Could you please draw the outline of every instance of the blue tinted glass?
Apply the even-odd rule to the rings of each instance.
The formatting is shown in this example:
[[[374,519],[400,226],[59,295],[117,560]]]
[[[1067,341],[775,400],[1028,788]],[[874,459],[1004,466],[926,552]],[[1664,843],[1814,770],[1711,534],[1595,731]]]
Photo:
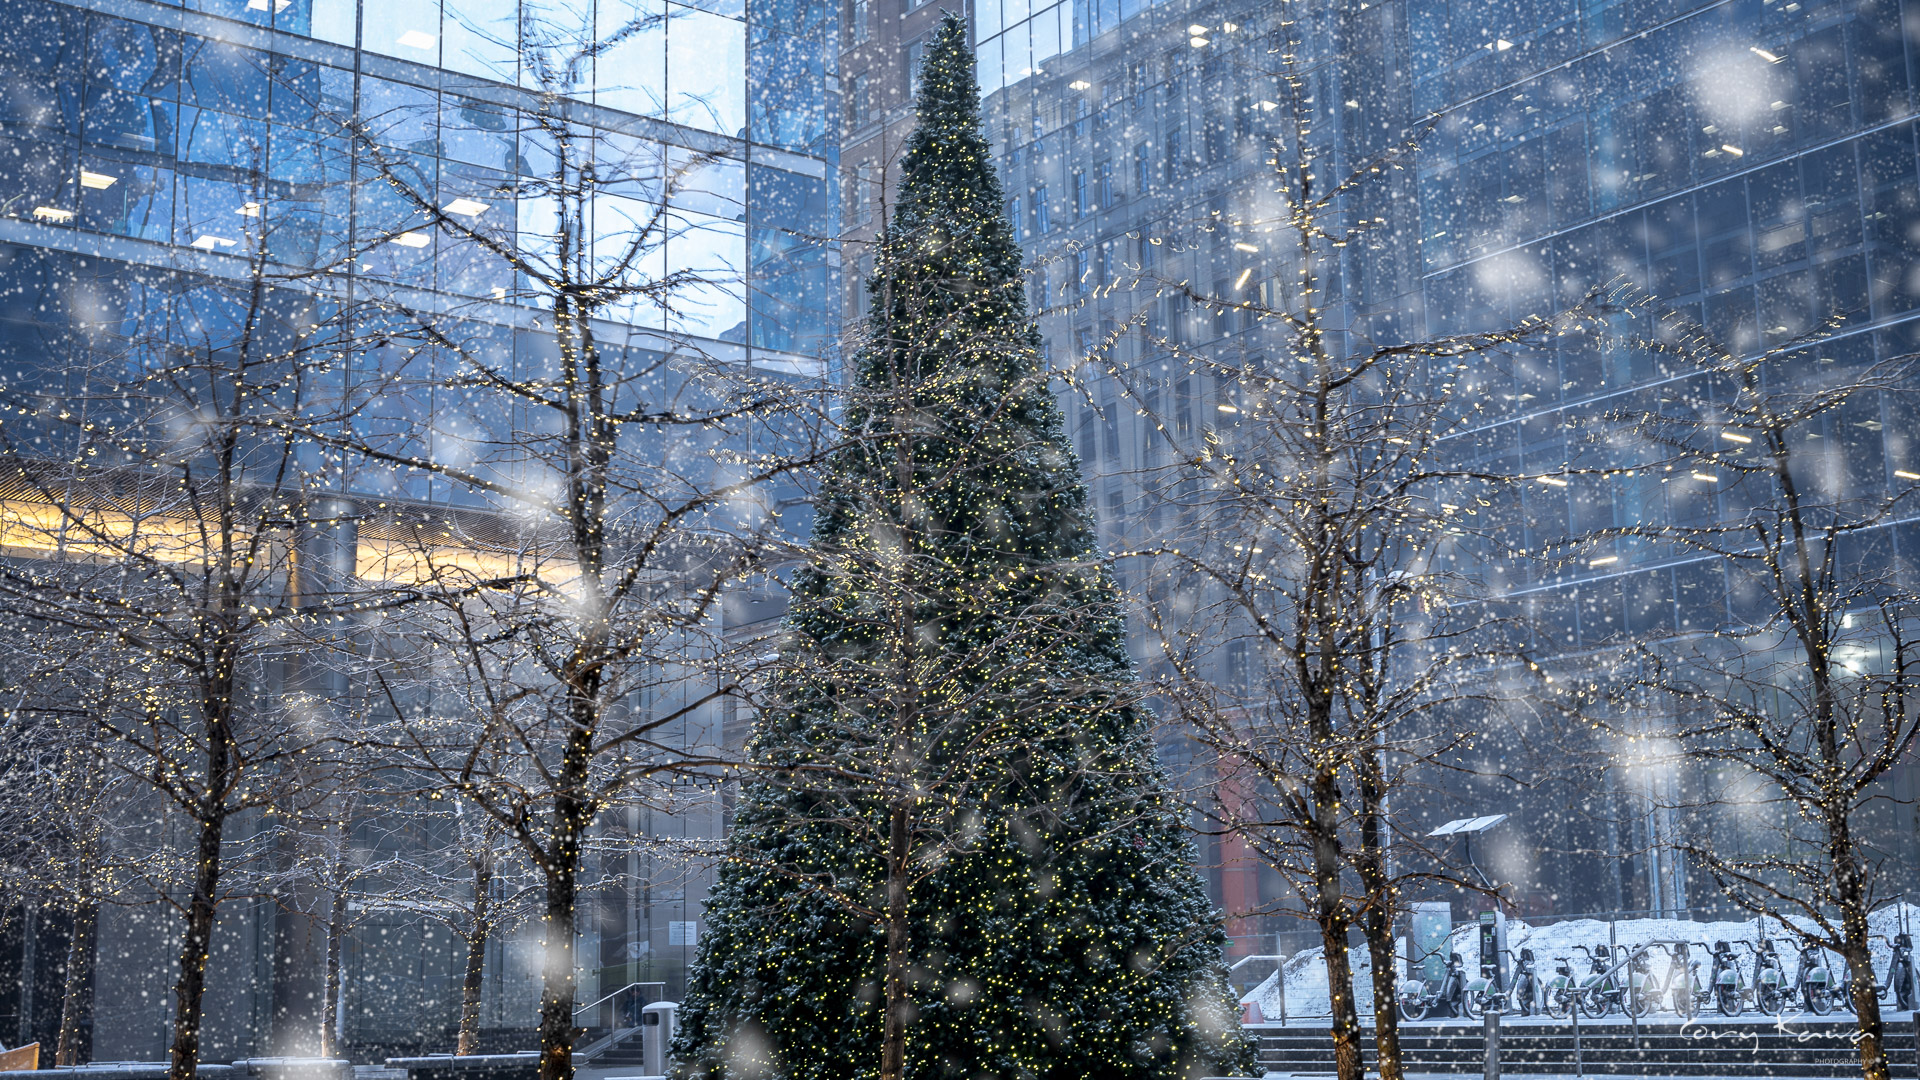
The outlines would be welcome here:
[[[752,140],[793,150],[821,154],[826,150],[830,124],[825,78],[828,69],[822,44],[757,26],[750,29],[749,50],[749,136]]]
[[[834,230],[828,184],[824,177],[815,177],[755,163],[752,167],[750,182],[753,218],[757,225],[779,226],[798,232],[827,236]]]

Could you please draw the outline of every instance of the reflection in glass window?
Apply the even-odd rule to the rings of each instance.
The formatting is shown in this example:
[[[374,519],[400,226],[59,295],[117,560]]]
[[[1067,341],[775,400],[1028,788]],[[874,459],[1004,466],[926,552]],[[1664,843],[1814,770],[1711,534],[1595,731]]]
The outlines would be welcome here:
[[[747,122],[747,26],[728,17],[668,4],[666,19],[666,115],[671,121],[722,135],[744,136]]]
[[[440,62],[441,19],[438,0],[374,0],[365,5],[362,14],[362,47],[367,50],[424,64],[434,65]]]
[[[663,116],[666,111],[666,42],[667,36],[666,5],[659,0],[604,0],[597,9],[598,35],[603,40],[619,40],[597,59],[597,80],[595,101],[605,106],[641,116]]]

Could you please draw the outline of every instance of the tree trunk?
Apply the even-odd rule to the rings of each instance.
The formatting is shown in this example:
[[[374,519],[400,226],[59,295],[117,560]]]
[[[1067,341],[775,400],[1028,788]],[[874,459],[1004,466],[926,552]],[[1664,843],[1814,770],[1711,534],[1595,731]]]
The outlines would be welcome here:
[[[1399,897],[1388,866],[1390,836],[1385,811],[1385,787],[1378,750],[1371,750],[1360,757],[1360,790],[1362,802],[1361,848],[1356,861],[1366,901],[1360,924],[1368,944],[1374,994],[1376,1069],[1380,1080],[1402,1080],[1403,1074],[1397,1024],[1397,953],[1393,930]]]
[[[338,862],[335,891],[330,914],[325,958],[324,1001],[321,1014],[320,1055],[325,1058],[337,1057],[340,1020],[342,954],[348,919],[348,891],[345,879],[346,870],[345,841],[342,837],[342,853]]]
[[[1857,1020],[1857,1047],[1864,1080],[1889,1080],[1890,1066],[1886,1050],[1884,1026],[1874,985],[1866,894],[1847,816],[1851,808],[1850,800],[1828,816],[1828,853],[1832,864],[1835,898],[1840,917],[1842,942],[1851,971],[1851,994]]]
[[[1321,930],[1329,982],[1331,1028],[1338,1080],[1365,1080],[1360,1043],[1360,1034],[1347,941],[1350,920],[1341,883],[1342,866],[1337,837],[1337,779],[1329,770],[1317,773],[1313,787],[1313,872],[1316,889],[1315,918]]]
[[[546,895],[543,985],[540,1020],[541,1080],[573,1080],[572,1052],[577,1032],[573,1018],[576,996],[575,959],[577,885],[584,836],[592,821],[592,805],[586,796],[593,733],[596,729],[598,681],[588,678],[586,686],[574,691],[571,725],[560,769],[555,779],[553,829],[544,868]]]
[[[90,1019],[96,948],[98,904],[90,900],[82,900],[75,906],[65,972],[60,1032],[56,1049],[56,1066],[71,1067],[86,1064],[90,1049],[83,1037],[82,1025]]]
[[[473,858],[474,881],[473,890],[473,921],[466,938],[467,950],[462,990],[462,1001],[455,1055],[462,1056],[476,1053],[482,998],[486,950],[491,930],[491,852],[484,849]]]
[[[887,884],[887,910],[883,1039],[881,1063],[881,1080],[903,1080],[907,1017],[906,971],[908,952],[908,890],[907,885],[908,811],[905,805],[896,805],[891,812]]]
[[[547,899],[545,912],[543,985],[539,1029],[541,1056],[540,1080],[573,1080],[572,1052],[576,1034],[573,1018],[576,993],[574,965],[575,933],[576,867],[571,864],[561,864],[557,859],[545,875]]]
[[[187,905],[186,924],[179,955],[179,973],[175,988],[176,1008],[170,1057],[169,1080],[194,1080],[198,1063],[206,969],[216,914],[216,891],[218,887],[225,814],[215,810],[204,814],[200,822],[193,889]],[[210,799],[219,798],[216,775],[209,778]],[[214,757],[224,758],[224,743]]]

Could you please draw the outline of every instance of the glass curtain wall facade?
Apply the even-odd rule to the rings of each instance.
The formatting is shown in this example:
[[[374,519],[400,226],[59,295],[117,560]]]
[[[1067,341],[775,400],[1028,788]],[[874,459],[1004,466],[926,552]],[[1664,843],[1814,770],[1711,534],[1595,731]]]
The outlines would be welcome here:
[[[244,274],[228,266],[244,223],[273,214],[271,258],[292,268],[319,266],[386,227],[396,198],[327,116],[352,116],[438,205],[464,200],[526,233],[542,223],[531,207],[513,205],[509,176],[539,174],[541,148],[516,138],[517,116],[536,107],[522,29],[541,22],[599,37],[640,25],[597,58],[564,110],[630,159],[658,163],[631,197],[659,201],[669,172],[692,174],[675,197],[662,267],[698,266],[704,281],[672,314],[635,312],[625,340],[666,333],[722,360],[809,369],[829,353],[838,331],[836,16],[811,0],[725,0],[688,6],[656,0],[540,4],[530,0],[195,0],[0,0],[0,354],[12,369],[59,371],[59,341],[115,303],[115,283],[181,273]],[[347,1046],[437,1049],[459,1014],[461,944],[422,920],[389,910],[359,917],[347,953],[343,1032]],[[660,980],[673,997],[696,942],[704,883],[621,854],[615,867],[590,854],[587,875],[624,876],[628,885],[593,900],[580,951],[581,1003],[635,980]],[[426,229],[374,247],[341,271],[428,310],[457,310],[506,354],[537,360],[548,348],[499,264]],[[92,1055],[96,1060],[165,1058],[177,919],[155,904],[103,912]],[[223,907],[213,954],[203,1060],[267,1054],[276,1002],[273,903],[237,898]],[[507,1032],[482,1044],[523,1049],[540,993],[537,933],[517,932],[491,950],[482,1026]],[[719,808],[675,818],[638,811],[604,823],[610,834],[713,838],[725,827]],[[399,476],[377,493],[430,505],[475,499],[451,486]],[[716,707],[688,720],[731,736],[731,717]],[[186,321],[186,305],[153,309],[147,319]],[[47,1016],[46,1003],[20,1000],[17,1010]],[[379,365],[377,347],[356,362]]]
[[[1355,196],[1345,214],[1389,223],[1325,270],[1327,322],[1381,345],[1499,327],[1576,300],[1586,289],[1618,278],[1640,284],[1744,353],[1803,333],[1836,310],[1847,318],[1821,355],[1876,359],[1914,351],[1920,312],[1912,6],[1886,0],[1854,4],[1750,0],[1692,3],[1398,0],[1360,5],[1176,2],[1109,13],[1082,3],[1030,14],[1024,1],[976,15],[990,126],[1054,362],[1084,379],[1064,400],[1110,543],[1120,546],[1180,514],[1140,480],[1170,465],[1163,439],[1088,354],[1109,340],[1160,423],[1184,439],[1224,422],[1214,381],[1156,352],[1146,338],[1168,338],[1194,350],[1261,356],[1283,339],[1237,312],[1193,306],[1168,280],[1229,301],[1285,286],[1263,238],[1273,222],[1267,127],[1278,106],[1277,51],[1297,34],[1313,125],[1335,172],[1432,121],[1416,165]],[[1572,790],[1530,795],[1454,781],[1450,795],[1396,811],[1422,819],[1513,809],[1525,838],[1479,855],[1521,886],[1523,911],[1705,910],[1716,897],[1688,876],[1655,814],[1625,808],[1614,822],[1566,811]],[[1550,573],[1521,559],[1501,568],[1534,617],[1533,654],[1565,661],[1639,637],[1724,624],[1734,597],[1718,563],[1623,544],[1616,560]],[[1515,473],[1601,465],[1575,443],[1578,425],[1665,383],[1649,364],[1570,349],[1486,363],[1474,373],[1485,422],[1450,443],[1453,458]],[[1700,520],[1718,496],[1705,481],[1642,478],[1565,488],[1534,484],[1497,512],[1513,547],[1527,550],[1601,526]],[[1853,404],[1829,436],[1844,445],[1845,484],[1881,492],[1914,465],[1910,408],[1888,394]],[[1219,901],[1232,913],[1279,900],[1279,885],[1226,840],[1209,852]],[[1599,781],[1621,808],[1644,806],[1654,780],[1621,767]],[[1920,524],[1890,523],[1872,558],[1920,558]],[[1263,951],[1294,919],[1239,919],[1235,950]],[[1911,859],[1914,823],[1888,821],[1882,840]],[[1913,794],[1913,765],[1892,779],[1896,794]],[[1596,851],[1637,852],[1622,862],[1577,855]],[[1218,677],[1231,679],[1232,650],[1220,650]]]

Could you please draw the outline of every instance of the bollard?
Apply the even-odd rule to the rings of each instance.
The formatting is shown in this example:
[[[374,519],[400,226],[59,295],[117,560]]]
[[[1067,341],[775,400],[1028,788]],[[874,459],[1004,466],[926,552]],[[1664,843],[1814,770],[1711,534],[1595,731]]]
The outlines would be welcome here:
[[[1483,1076],[1484,1080],[1499,1080],[1500,1074],[1499,1048],[1500,1032],[1500,1013],[1497,1008],[1489,1007],[1485,1013],[1483,1019],[1483,1041],[1484,1049]]]
[[[1577,1080],[1584,1080],[1583,1063],[1580,1029],[1580,1013],[1581,997],[1580,993],[1576,992],[1572,996],[1572,1004],[1569,1010],[1572,1022],[1574,1062],[1574,1075]]]

